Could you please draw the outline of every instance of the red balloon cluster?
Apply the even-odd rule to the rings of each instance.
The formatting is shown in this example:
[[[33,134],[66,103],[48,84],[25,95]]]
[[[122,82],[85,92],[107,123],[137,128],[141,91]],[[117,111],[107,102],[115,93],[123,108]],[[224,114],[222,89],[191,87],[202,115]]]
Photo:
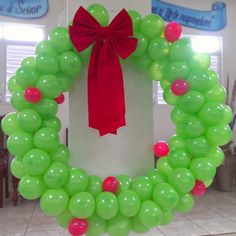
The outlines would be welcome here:
[[[204,183],[198,180],[196,180],[195,185],[191,192],[192,192],[193,195],[199,197],[203,196],[204,195],[206,191],[206,187]]]
[[[158,157],[162,157],[168,155],[169,151],[169,148],[167,143],[163,141],[160,141],[156,143],[153,148],[154,154]]]
[[[32,87],[28,87],[30,88],[25,89],[24,94],[24,96],[27,101],[31,103],[36,103],[40,101],[42,97],[42,95],[40,91],[36,88]]]
[[[103,185],[103,192],[109,192],[116,193],[118,191],[119,187],[119,182],[116,177],[110,176],[108,177],[105,179],[104,178]]]
[[[76,236],[81,236],[85,234],[87,232],[88,228],[88,222],[86,221],[88,220],[75,218],[71,220],[69,225],[68,228],[69,231],[71,235]]]
[[[164,30],[164,35],[167,41],[168,41],[172,43],[178,40],[180,37],[182,33],[182,28],[180,24],[176,22],[171,22],[167,24]]]
[[[64,94],[62,92],[59,96],[54,99],[57,103],[58,104],[62,104],[64,102],[65,98]]]
[[[185,80],[181,79],[178,79],[174,81],[171,86],[171,90],[173,94],[177,96],[181,96],[187,93],[189,89],[189,85]]]

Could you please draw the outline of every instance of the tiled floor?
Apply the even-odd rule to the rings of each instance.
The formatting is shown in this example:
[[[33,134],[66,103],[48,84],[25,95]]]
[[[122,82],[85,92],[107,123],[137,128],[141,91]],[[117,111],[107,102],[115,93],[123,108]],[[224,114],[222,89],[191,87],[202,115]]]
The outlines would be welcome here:
[[[195,207],[191,213],[185,214],[176,214],[174,220],[170,225],[154,229],[146,235],[149,236],[188,236],[211,235],[216,235],[220,236],[224,235],[231,236],[236,236],[236,187],[233,192],[225,193],[216,191],[215,189],[209,189],[205,196],[196,200]],[[20,204],[16,207],[12,206],[10,201],[6,200],[4,208],[0,209],[0,236],[68,236],[67,232],[63,230],[56,224],[54,219],[43,215],[40,210],[37,202],[32,202],[24,200],[21,200]]]

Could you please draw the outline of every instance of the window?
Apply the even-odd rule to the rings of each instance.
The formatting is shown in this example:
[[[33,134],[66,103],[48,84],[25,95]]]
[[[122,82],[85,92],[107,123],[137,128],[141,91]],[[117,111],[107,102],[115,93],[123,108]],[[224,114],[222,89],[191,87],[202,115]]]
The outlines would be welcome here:
[[[22,60],[26,57],[35,55],[35,47],[36,43],[42,41],[44,38],[44,27],[42,26],[29,25],[4,23],[0,23],[0,56],[1,54],[0,63],[0,77],[1,81],[0,92],[0,103],[10,102],[10,94],[7,88],[7,83],[8,79],[12,76],[20,65]]]
[[[204,52],[208,53],[211,57],[211,64],[210,69],[214,71],[218,74],[220,79],[220,83],[222,83],[222,39],[221,37],[203,36],[187,36],[191,39],[193,51],[196,52]],[[160,82],[154,80],[153,85],[153,101],[155,105],[159,105],[166,104],[166,103],[163,98],[163,91],[160,85]]]

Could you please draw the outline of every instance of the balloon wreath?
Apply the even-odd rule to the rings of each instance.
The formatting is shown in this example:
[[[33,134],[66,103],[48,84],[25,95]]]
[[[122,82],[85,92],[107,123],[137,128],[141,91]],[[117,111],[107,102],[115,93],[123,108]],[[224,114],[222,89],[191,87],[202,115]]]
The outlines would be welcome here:
[[[11,154],[15,156],[11,164],[11,170],[14,176],[20,179],[19,186],[20,194],[27,199],[35,199],[40,198],[40,207],[45,214],[56,217],[58,224],[65,228],[73,235],[83,235],[96,236],[107,232],[113,236],[127,236],[131,230],[137,233],[144,233],[153,227],[170,223],[175,212],[187,212],[192,209],[194,202],[193,196],[202,196],[213,180],[217,168],[223,161],[224,155],[219,146],[226,144],[230,141],[232,133],[228,124],[232,118],[232,113],[229,107],[224,104],[226,97],[226,90],[219,84],[217,74],[209,69],[210,63],[210,58],[207,54],[193,52],[190,40],[186,38],[181,38],[181,26],[173,22],[165,26],[163,21],[158,15],[150,14],[142,19],[138,12],[132,10],[127,12],[133,21],[134,37],[138,39],[137,47],[130,59],[138,70],[147,70],[150,79],[159,81],[164,91],[164,100],[173,107],[171,118],[176,126],[176,135],[170,138],[168,143],[160,142],[154,145],[154,152],[158,158],[156,164],[156,169],[149,170],[146,175],[132,179],[128,175],[110,176],[103,180],[99,176],[89,175],[83,170],[78,168],[71,168],[68,162],[70,154],[68,148],[59,142],[60,121],[56,116],[59,104],[63,103],[64,97],[63,92],[69,91],[75,80],[79,76],[82,66],[88,59],[92,46],[80,53],[74,48],[67,28],[57,27],[51,31],[48,39],[39,43],[36,48],[36,56],[25,58],[16,73],[8,82],[8,90],[12,93],[11,104],[17,111],[6,115],[2,123],[3,130],[8,135],[7,146]],[[102,5],[93,4],[87,10],[103,27],[109,25],[109,16],[107,11]]]

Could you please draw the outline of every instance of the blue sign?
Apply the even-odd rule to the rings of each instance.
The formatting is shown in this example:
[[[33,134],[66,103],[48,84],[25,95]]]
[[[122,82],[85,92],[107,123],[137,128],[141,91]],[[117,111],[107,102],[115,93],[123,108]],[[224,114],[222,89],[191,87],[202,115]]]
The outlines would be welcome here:
[[[217,2],[213,3],[210,10],[202,11],[179,6],[158,0],[152,0],[152,12],[161,16],[164,20],[169,22],[174,21],[179,23],[185,26],[202,30],[211,31],[218,31],[222,29],[226,26],[226,4],[222,2]]]
[[[0,15],[15,17],[19,18],[30,19],[39,18],[45,15],[48,11],[48,0],[0,0]]]

